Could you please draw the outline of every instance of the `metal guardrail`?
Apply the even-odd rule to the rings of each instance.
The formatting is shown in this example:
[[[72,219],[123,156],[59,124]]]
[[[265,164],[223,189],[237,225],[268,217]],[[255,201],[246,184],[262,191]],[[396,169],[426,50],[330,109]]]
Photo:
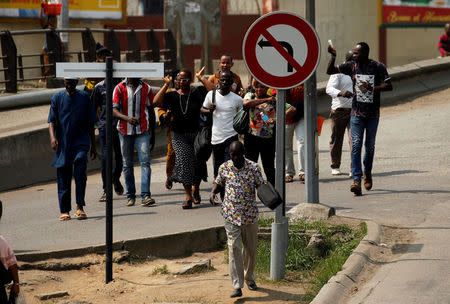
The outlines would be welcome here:
[[[91,33],[95,32],[105,33],[105,44],[112,52],[113,59],[119,62],[121,61],[121,54],[124,54],[127,62],[141,62],[142,56],[144,61],[149,62],[165,62],[165,74],[169,73],[177,68],[177,64],[176,41],[171,31],[167,29],[106,29],[74,28],[58,29],[40,29],[34,30],[12,31],[5,30],[0,32],[0,39],[2,54],[0,58],[3,64],[0,68],[0,72],[3,71],[5,80],[0,82],[5,84],[5,90],[9,93],[17,93],[17,82],[22,81],[37,80],[45,78],[54,78],[56,73],[56,62],[67,62],[70,55],[77,55],[78,62],[92,62],[96,60],[96,42]],[[45,38],[47,42],[47,47],[48,63],[45,62],[44,53],[18,54],[15,42],[12,36],[19,35],[35,35],[38,34],[45,34]],[[82,37],[82,50],[72,51],[65,51],[58,33],[65,32],[80,33]],[[127,34],[127,47],[125,51],[121,51],[121,46],[116,34]],[[40,77],[24,78],[24,70],[40,69]],[[24,66],[23,59],[30,57],[39,57],[41,64]],[[161,49],[155,33],[164,33],[164,38],[165,48]],[[146,34],[146,47],[142,48],[136,34]]]

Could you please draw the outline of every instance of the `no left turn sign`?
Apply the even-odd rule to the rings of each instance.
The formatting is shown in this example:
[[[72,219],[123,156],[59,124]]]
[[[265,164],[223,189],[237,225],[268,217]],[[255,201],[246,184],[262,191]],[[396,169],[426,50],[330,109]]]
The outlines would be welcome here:
[[[243,57],[247,67],[251,74],[260,82],[269,87],[279,89],[288,89],[300,85],[310,77],[316,69],[319,62],[320,54],[320,44],[318,36],[314,28],[305,20],[301,17],[295,14],[287,12],[273,12],[259,18],[251,25],[246,34],[243,43]]]

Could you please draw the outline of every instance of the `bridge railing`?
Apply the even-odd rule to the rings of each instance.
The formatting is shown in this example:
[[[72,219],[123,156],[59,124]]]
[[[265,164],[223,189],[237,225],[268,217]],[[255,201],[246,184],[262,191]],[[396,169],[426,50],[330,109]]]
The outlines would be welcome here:
[[[76,28],[60,29],[45,29],[14,31],[0,31],[0,40],[2,53],[0,70],[4,75],[4,80],[0,80],[0,84],[4,84],[5,91],[9,93],[18,93],[18,82],[55,78],[56,68],[55,63],[69,61],[69,58],[75,55],[78,62],[92,62],[96,60],[96,41],[93,36],[94,32],[104,34],[105,46],[111,50],[114,60],[120,62],[123,58],[128,62],[165,62],[165,74],[169,73],[177,68],[176,41],[171,31],[167,29],[124,29]],[[45,36],[47,51],[45,55],[42,51],[33,53],[18,53],[14,37],[20,35],[37,35]],[[77,33],[81,34],[82,49],[76,50],[65,50],[58,34],[59,32]],[[127,39],[126,47],[122,47],[116,35],[126,35]],[[142,47],[136,34],[146,34],[146,45]],[[25,76],[27,70],[39,71],[33,77]],[[32,58],[39,63],[24,64],[26,58]],[[162,33],[164,38],[161,44],[157,37],[156,33]],[[159,47],[164,43],[164,48]]]

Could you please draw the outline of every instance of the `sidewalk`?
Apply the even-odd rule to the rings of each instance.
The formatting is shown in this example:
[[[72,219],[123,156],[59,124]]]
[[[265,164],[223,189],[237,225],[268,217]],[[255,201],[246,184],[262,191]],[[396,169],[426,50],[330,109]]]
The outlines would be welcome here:
[[[450,207],[450,177],[449,173],[450,153],[450,142],[448,138],[450,105],[447,100],[450,88],[398,106],[383,108],[378,133],[374,166],[374,186],[371,192],[363,191],[363,197],[353,197],[349,190],[351,181],[347,175],[331,176],[329,165],[329,121],[325,122],[319,142],[320,180],[319,188],[321,204],[335,207],[338,215],[372,220],[386,226],[398,226],[414,231],[415,237],[411,243],[396,253],[396,260],[389,263],[374,260],[369,262],[380,265],[379,271],[364,285],[358,286],[359,292],[352,296],[348,303],[450,303],[449,279],[450,275],[450,236],[449,229]],[[36,252],[103,244],[105,235],[104,204],[97,201],[102,191],[99,173],[88,177],[86,212],[90,218],[86,221],[71,221],[60,224],[55,183],[0,193],[0,198],[4,203],[4,216],[0,224],[1,232],[17,253]],[[158,202],[157,206],[149,208],[139,206],[125,207],[125,196],[114,198],[114,240],[132,239],[222,225],[218,207],[211,207],[207,201],[211,180],[202,186],[202,205],[192,210],[181,210],[180,203],[184,198],[182,187],[176,184],[170,192],[164,189],[165,171],[163,158],[152,160],[152,194]],[[296,181],[286,186],[288,209],[304,199],[304,185]],[[341,170],[348,174],[349,154],[345,141]],[[263,217],[273,213],[262,207]]]

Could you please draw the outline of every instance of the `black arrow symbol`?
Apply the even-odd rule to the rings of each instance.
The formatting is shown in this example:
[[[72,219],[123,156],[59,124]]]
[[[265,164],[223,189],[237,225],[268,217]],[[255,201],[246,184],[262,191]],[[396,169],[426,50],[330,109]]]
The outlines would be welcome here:
[[[287,42],[283,41],[277,41],[281,46],[285,48],[291,57],[293,58],[293,49],[291,45]],[[258,43],[258,46],[262,47],[260,48],[267,47],[275,47],[268,41],[264,41],[262,37],[261,39]],[[288,61],[288,66],[287,71],[289,72],[293,72],[293,68],[289,62]]]

